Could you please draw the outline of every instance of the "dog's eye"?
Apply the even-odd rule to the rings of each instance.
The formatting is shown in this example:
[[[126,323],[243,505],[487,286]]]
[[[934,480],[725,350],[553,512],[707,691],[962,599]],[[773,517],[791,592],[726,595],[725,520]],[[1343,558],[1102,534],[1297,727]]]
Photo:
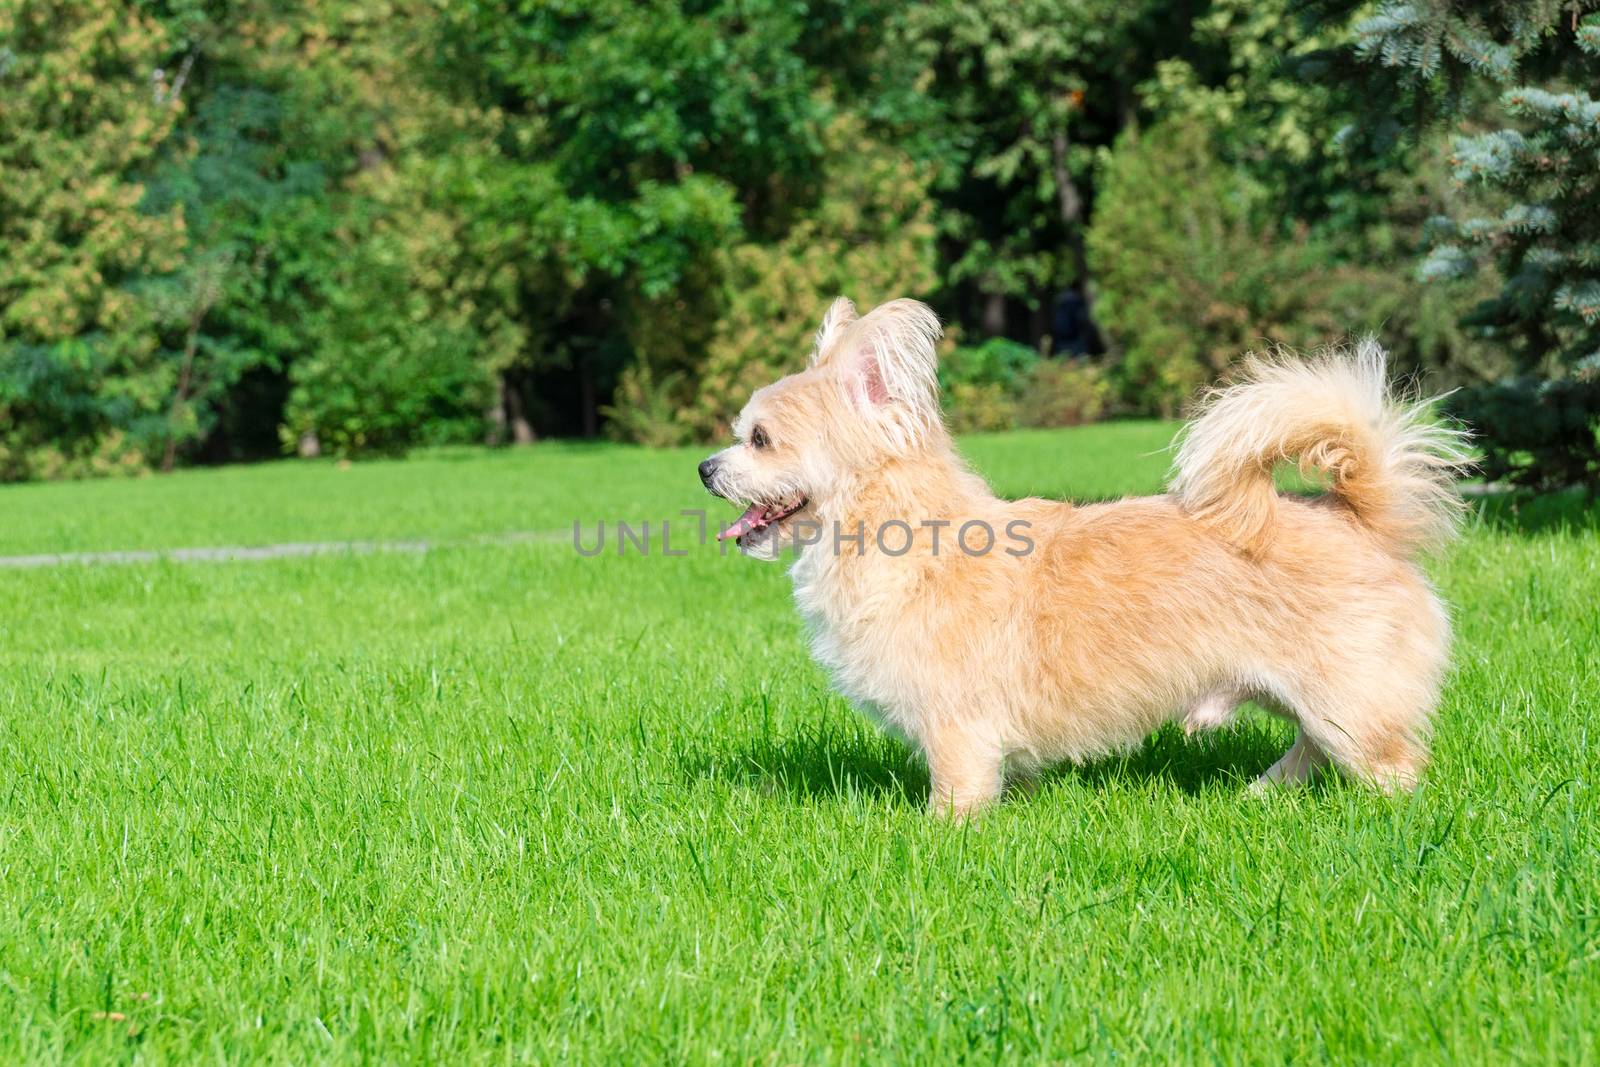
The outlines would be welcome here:
[[[752,429],[750,436],[750,444],[755,448],[760,449],[764,449],[768,447],[770,443],[767,433],[762,426],[758,425]]]

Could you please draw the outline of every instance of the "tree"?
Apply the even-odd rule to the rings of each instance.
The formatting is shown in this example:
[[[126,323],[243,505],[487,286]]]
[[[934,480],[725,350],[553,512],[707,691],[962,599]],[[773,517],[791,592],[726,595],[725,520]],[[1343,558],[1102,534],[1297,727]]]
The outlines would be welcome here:
[[[167,136],[183,105],[175,82],[153,78],[167,47],[162,28],[128,5],[77,0],[0,0],[0,341],[0,477],[9,479],[134,469],[163,438],[175,362],[159,343],[158,312],[138,283],[177,269],[185,237],[182,211],[145,212],[142,173]]]
[[[185,436],[224,456],[286,446],[306,453],[400,450],[413,443],[480,438],[494,378],[527,343],[515,310],[520,306],[529,227],[561,209],[558,202],[528,207],[549,187],[534,172],[510,172],[493,150],[498,117],[451,99],[433,70],[443,16],[428,0],[392,2],[377,18],[371,5],[343,0],[213,5],[195,0],[164,0],[159,7],[184,64],[193,105],[153,181],[148,203],[180,202],[191,225],[184,269],[149,288],[172,313],[165,341],[182,355],[166,459]]]
[[[1150,73],[1157,61],[1184,46],[1191,10],[1146,0],[979,0],[975,2],[908,5],[895,32],[926,69],[922,84],[934,110],[915,139],[940,168],[935,183],[947,291],[943,302],[955,318],[978,322],[985,333],[1034,337],[1043,332],[1043,317],[1022,326],[1010,320],[1010,304],[1044,309],[1059,288],[1075,284],[1093,293],[1084,239],[1092,193],[1091,174],[1096,149],[1108,145],[1137,112],[1133,88]]]
[[[1219,161],[1209,124],[1191,119],[1164,120],[1144,130],[1128,130],[1108,158],[1089,242],[1090,261],[1103,285],[1099,309],[1102,325],[1123,343],[1115,374],[1127,406],[1171,418],[1206,384],[1247,351],[1279,343],[1302,349],[1341,339],[1349,331],[1372,327],[1369,273],[1340,259],[1304,229],[1284,235],[1275,224],[1261,221],[1260,191],[1238,170]]]
[[[524,260],[541,264],[539,288],[524,289],[519,316],[527,328],[528,348],[507,368],[514,381],[537,381],[534,400],[553,429],[591,434],[598,430],[600,406],[640,347],[639,325],[651,324],[650,359],[662,364],[662,333],[703,337],[708,318],[701,297],[714,286],[714,259],[744,234],[781,235],[811,193],[821,152],[820,130],[830,111],[812,55],[817,31],[837,36],[826,17],[847,13],[847,5],[798,5],[768,0],[759,3],[604,0],[531,5],[508,14],[492,7],[453,7],[444,31],[442,54],[458,98],[501,119],[492,150],[505,166],[537,173],[549,203],[561,205],[562,224],[556,231],[530,233]],[[683,292],[699,313],[663,318],[663,301],[676,303]]]
[[[718,312],[713,319],[702,360],[677,401],[675,425],[683,439],[716,439],[727,434],[728,422],[756,388],[804,367],[821,313],[833,298],[846,294],[866,308],[901,295],[929,295],[939,283],[934,208],[927,195],[928,170],[903,151],[872,140],[859,117],[841,116],[825,131],[824,192],[820,201],[778,242],[746,242],[732,249],[719,266]]]
[[[1384,90],[1379,99],[1391,108],[1401,103],[1419,126],[1441,117],[1464,117],[1479,128],[1453,139],[1455,179],[1478,193],[1479,215],[1435,219],[1430,252],[1418,271],[1423,279],[1443,284],[1491,264],[1501,280],[1499,292],[1474,312],[1470,320],[1509,347],[1522,372],[1517,378],[1465,394],[1458,408],[1483,435],[1486,474],[1544,488],[1574,480],[1600,485],[1600,172],[1600,106],[1590,89],[1600,81],[1600,14],[1581,14],[1591,4],[1572,0],[1478,0],[1468,3],[1412,0],[1386,3],[1354,25],[1360,57],[1383,73],[1371,79]],[[1484,107],[1482,98],[1497,90],[1498,101]],[[1336,5],[1332,14],[1347,15],[1349,5]],[[1552,417],[1530,420],[1529,413],[1541,411]]]
[[[1334,135],[1364,107],[1359,82],[1325,86],[1307,76],[1350,37],[1344,27],[1308,27],[1296,14],[1294,0],[1215,0],[1194,25],[1192,54],[1161,61],[1142,91],[1140,122],[1103,155],[1088,251],[1101,289],[1099,319],[1122,357],[1112,370],[1125,406],[1169,415],[1246,351],[1280,344],[1302,349],[1366,333],[1379,333],[1398,368],[1455,377],[1457,365],[1478,357],[1469,336],[1453,324],[1466,302],[1459,295],[1405,280],[1426,217],[1413,206],[1433,189],[1438,168],[1434,146],[1391,143],[1384,151],[1355,155],[1340,150]]]
[[[327,184],[322,163],[294,144],[283,92],[232,61],[219,46],[190,68],[188,91],[194,104],[152,172],[144,203],[145,211],[180,210],[187,223],[186,247],[180,268],[141,285],[157,313],[163,349],[178,369],[171,391],[160,468],[171,471],[181,450],[225,432],[231,439],[214,442],[216,453],[231,458],[276,450],[279,409],[230,418],[241,381],[281,378],[294,357],[308,348],[311,339],[305,330],[311,294],[295,283],[293,263],[306,264],[305,253],[317,249],[334,260],[327,235],[313,232],[327,211]],[[186,64],[198,55],[199,42],[189,41]]]
[[[1309,27],[1295,13],[1300,0],[1214,0],[1194,22],[1190,54],[1160,61],[1140,94],[1143,115],[1156,120],[1200,126],[1209,133],[1209,153],[1232,171],[1251,200],[1268,205],[1282,235],[1308,228],[1320,240],[1354,254],[1363,254],[1368,231],[1382,220],[1389,207],[1385,176],[1408,168],[1411,161],[1397,149],[1367,158],[1340,151],[1333,136],[1361,106],[1361,89],[1353,84],[1321,84],[1311,76],[1328,50],[1346,43],[1348,34],[1335,27]]]

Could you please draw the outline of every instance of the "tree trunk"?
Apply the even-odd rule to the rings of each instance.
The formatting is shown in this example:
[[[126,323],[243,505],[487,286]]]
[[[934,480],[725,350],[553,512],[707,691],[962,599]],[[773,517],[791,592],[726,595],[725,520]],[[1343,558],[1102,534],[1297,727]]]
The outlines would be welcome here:
[[[1068,246],[1075,273],[1075,280],[1083,289],[1086,301],[1092,303],[1089,288],[1089,274],[1083,230],[1083,197],[1070,172],[1068,157],[1070,146],[1068,134],[1063,128],[1052,136],[1052,154],[1053,174],[1057,191],[1059,213],[1067,233]]]
[[[1005,336],[1007,325],[1007,307],[1005,294],[998,292],[985,293],[982,315],[982,324],[985,334],[990,337]]]
[[[198,344],[198,333],[210,304],[206,303],[198,307],[191,316],[188,328],[178,382],[169,411],[169,426],[160,470],[164,473],[170,473],[175,467],[177,443],[177,421],[187,400],[192,383],[193,370]]]
[[[493,399],[485,414],[489,427],[485,442],[489,447],[498,446],[504,442],[507,428],[507,382],[503,373],[496,376]]]
[[[1029,340],[1033,347],[1040,351],[1041,355],[1047,357],[1053,354],[1054,342],[1051,333],[1052,294],[1045,293],[1043,298],[1033,303],[1029,326]],[[1045,348],[1045,341],[1051,341],[1051,347]]]
[[[1052,137],[1052,166],[1057,187],[1059,212],[1067,232],[1068,246],[1075,273],[1075,283],[1083,298],[1083,312],[1090,340],[1088,352],[1115,353],[1113,344],[1098,329],[1094,320],[1096,289],[1088,264],[1084,228],[1084,199],[1070,172],[1068,154],[1071,143],[1064,127]]]
[[[300,457],[308,459],[318,458],[321,454],[320,438],[315,431],[308,431],[299,438],[297,452]]]
[[[579,368],[580,401],[582,416],[582,433],[585,438],[592,438],[598,436],[598,412],[595,381],[589,359],[586,355],[579,358]]]
[[[509,417],[513,443],[517,445],[525,445],[535,443],[537,436],[527,416],[521,391],[514,382],[504,381],[505,411]]]

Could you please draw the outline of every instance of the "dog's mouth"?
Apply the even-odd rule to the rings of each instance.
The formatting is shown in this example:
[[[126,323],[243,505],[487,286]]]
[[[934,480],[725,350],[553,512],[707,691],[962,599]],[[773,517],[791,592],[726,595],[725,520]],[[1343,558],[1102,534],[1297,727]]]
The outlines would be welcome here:
[[[783,502],[774,504],[754,503],[732,524],[717,534],[717,540],[740,539],[778,524],[791,517],[805,507],[809,501],[805,494],[799,494]]]

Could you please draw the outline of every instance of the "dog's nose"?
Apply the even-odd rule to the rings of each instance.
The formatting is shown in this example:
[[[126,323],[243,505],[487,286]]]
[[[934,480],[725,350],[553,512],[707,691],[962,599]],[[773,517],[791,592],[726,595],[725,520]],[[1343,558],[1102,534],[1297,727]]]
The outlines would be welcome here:
[[[711,482],[716,470],[716,464],[714,459],[708,459],[699,463],[698,470],[700,478],[704,486],[709,490],[711,487]]]

